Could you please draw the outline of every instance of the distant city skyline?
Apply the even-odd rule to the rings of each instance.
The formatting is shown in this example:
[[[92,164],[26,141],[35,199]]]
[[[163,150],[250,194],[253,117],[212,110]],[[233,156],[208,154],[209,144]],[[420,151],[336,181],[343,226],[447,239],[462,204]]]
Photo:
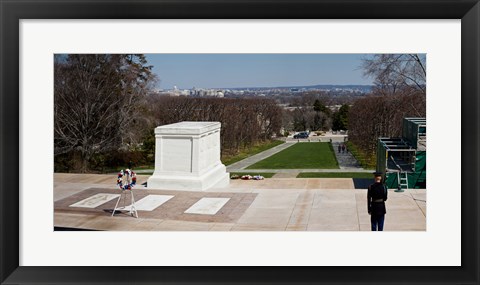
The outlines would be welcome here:
[[[373,79],[364,77],[361,68],[362,59],[369,54],[146,54],[148,64],[153,66],[153,71],[158,77],[157,89],[171,89],[175,86],[180,89],[203,88],[236,88],[259,87],[303,86],[316,85],[373,85]]]

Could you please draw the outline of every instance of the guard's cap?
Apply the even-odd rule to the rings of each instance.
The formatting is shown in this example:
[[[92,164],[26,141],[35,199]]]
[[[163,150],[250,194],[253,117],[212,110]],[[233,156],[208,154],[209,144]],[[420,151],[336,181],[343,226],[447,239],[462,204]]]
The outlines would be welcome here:
[[[376,177],[379,176],[383,176],[383,172],[377,171],[372,174]]]

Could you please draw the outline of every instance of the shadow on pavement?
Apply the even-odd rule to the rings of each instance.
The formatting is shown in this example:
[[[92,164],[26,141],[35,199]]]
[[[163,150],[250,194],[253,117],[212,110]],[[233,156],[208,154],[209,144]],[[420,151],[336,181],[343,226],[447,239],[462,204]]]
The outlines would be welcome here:
[[[373,183],[373,179],[367,178],[353,178],[353,182],[355,190],[356,189],[367,189],[369,185]]]
[[[54,231],[96,231],[98,230],[87,229],[77,228],[61,227],[54,227]]]

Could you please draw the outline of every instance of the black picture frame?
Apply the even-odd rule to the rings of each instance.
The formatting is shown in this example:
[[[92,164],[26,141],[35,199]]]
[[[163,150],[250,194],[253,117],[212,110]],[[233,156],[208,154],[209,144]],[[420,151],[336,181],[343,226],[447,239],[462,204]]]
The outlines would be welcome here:
[[[0,104],[1,109],[0,130],[0,197],[1,201],[0,218],[0,283],[5,284],[84,284],[142,284],[151,283],[174,284],[235,284],[276,283],[297,284],[302,283],[325,284],[479,284],[479,178],[478,160],[479,156],[479,106],[480,34],[480,5],[477,0],[465,0],[405,1],[393,0],[373,1],[327,0],[298,1],[290,0],[268,1],[233,0],[229,1],[209,0],[150,0],[136,1],[132,0],[114,1],[103,0],[93,1],[73,0],[69,1],[45,0],[0,0],[1,35]],[[461,19],[461,69],[462,75],[461,82],[462,96],[461,100],[462,122],[461,147],[462,171],[461,192],[462,238],[461,256],[462,266],[454,267],[246,267],[31,267],[19,266],[19,67],[19,20],[24,19],[154,19],[159,18],[234,19]]]

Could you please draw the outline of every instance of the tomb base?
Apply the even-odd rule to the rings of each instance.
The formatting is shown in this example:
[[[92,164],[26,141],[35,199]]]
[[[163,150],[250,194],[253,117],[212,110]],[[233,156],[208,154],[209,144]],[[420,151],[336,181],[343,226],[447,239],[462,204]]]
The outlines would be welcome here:
[[[212,188],[220,188],[228,186],[230,181],[229,173],[226,173],[226,167],[222,164],[210,171],[198,176],[187,176],[179,174],[175,175],[174,174],[164,175],[161,174],[155,175],[155,173],[147,180],[147,188],[151,189],[170,190],[200,191],[202,191]]]

